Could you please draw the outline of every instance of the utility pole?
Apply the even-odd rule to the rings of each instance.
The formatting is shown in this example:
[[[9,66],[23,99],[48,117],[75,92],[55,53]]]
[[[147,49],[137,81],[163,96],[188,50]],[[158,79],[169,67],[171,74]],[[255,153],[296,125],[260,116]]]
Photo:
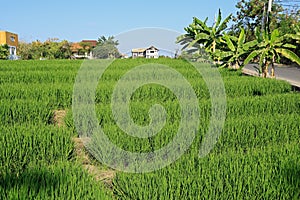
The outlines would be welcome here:
[[[271,19],[272,5],[273,0],[269,0],[268,5],[267,20],[267,32],[270,33],[270,23]]]
[[[271,19],[272,5],[272,1],[274,0],[269,0],[268,5],[267,20],[267,33],[269,36],[267,37],[270,37],[270,40],[271,38],[270,34],[271,36],[270,25]],[[271,72],[271,77],[275,77],[275,73],[274,60],[274,55],[271,61],[271,67],[272,65]]]
[[[268,12],[271,12],[272,10],[272,0],[269,0],[268,7]]]
[[[262,22],[262,26],[261,31],[262,33],[266,31],[267,27],[266,29],[267,26],[266,23],[267,25],[267,19],[266,14],[267,16],[266,11],[266,3],[264,3],[263,12]]]

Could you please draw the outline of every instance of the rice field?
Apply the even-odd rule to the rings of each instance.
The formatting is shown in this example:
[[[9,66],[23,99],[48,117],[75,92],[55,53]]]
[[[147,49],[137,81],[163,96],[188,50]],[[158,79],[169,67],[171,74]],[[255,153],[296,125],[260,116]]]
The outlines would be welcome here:
[[[155,60],[137,59],[115,60],[105,72],[99,81],[95,96],[95,107],[98,123],[110,140],[121,148],[135,153],[152,152],[167,145],[176,134],[180,120],[180,105],[174,94],[168,88],[155,84],[147,84],[137,89],[131,97],[130,108],[131,117],[134,123],[145,126],[151,122],[148,112],[151,106],[158,103],[164,107],[167,114],[165,126],[155,136],[141,139],[127,135],[116,123],[111,108],[111,100],[114,87],[123,75],[135,66],[151,63],[168,65],[183,75],[193,88],[199,101],[200,123],[196,136],[189,149],[177,160],[167,167],[148,173],[127,173],[111,169],[95,159],[92,155],[88,155],[89,163],[101,172],[110,171],[114,172],[108,181],[103,180],[100,173],[93,173],[85,168],[86,164],[79,156],[76,140],[78,133],[74,122],[72,108],[72,98],[75,80],[82,61],[70,60],[16,61],[0,61],[0,128],[0,199],[134,199],[138,200],[155,199],[294,199],[300,199],[300,94],[293,91],[290,85],[283,81],[243,76],[240,71],[233,71],[226,69],[219,70],[224,82],[227,103],[225,124],[220,137],[212,151],[204,158],[199,157],[199,149],[208,128],[212,108],[209,90],[203,78],[188,61],[163,58]],[[58,110],[66,113],[60,124],[57,123],[56,114]],[[147,78],[142,75],[136,79]],[[87,150],[81,149],[87,154]]]

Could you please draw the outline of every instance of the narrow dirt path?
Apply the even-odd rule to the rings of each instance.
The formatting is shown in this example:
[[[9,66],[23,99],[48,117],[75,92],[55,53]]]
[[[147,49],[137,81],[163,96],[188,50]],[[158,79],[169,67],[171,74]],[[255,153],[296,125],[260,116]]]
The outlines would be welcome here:
[[[64,119],[67,113],[67,111],[65,110],[55,110],[53,114],[53,124],[59,127],[65,126],[65,124]]]
[[[83,168],[87,170],[97,181],[100,181],[110,188],[112,188],[112,183],[114,176],[115,178],[116,171],[109,169],[102,168],[102,167],[95,164],[96,161],[93,160],[90,155],[86,150],[84,144],[85,141],[84,138],[73,138],[73,140],[75,144],[75,151],[78,161],[82,164]]]
[[[116,171],[110,169],[106,169],[96,164],[96,161],[94,161],[90,154],[86,151],[84,144],[85,141],[86,143],[86,139],[82,138],[71,138],[74,143],[76,158],[78,162],[82,164],[83,168],[89,172],[97,181],[100,181],[110,188],[112,188],[112,183],[114,176],[115,178]],[[67,110],[55,110],[53,113],[53,124],[56,126],[60,127],[64,127],[65,125],[64,119],[65,119],[67,112]]]

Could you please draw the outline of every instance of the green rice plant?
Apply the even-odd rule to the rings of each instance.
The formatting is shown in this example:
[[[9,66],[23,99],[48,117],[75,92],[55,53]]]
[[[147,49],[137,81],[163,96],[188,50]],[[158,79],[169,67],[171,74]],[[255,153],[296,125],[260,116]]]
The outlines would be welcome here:
[[[202,159],[195,155],[186,155],[172,165],[164,169],[152,173],[134,174],[118,173],[114,181],[114,193],[117,199],[297,199],[299,196],[299,188],[300,184],[299,175],[299,168],[296,163],[300,161],[300,150],[297,146],[300,142],[285,144],[286,145],[269,145],[260,149],[253,149],[248,152],[240,151],[230,151],[220,155],[212,154]]]
[[[72,138],[79,136],[74,125],[71,107],[73,87],[76,75],[82,61],[59,60],[55,61],[0,61],[0,128],[0,199],[165,199],[299,199],[300,195],[299,167],[300,155],[299,142],[300,128],[299,124],[300,102],[300,95],[291,91],[291,86],[285,81],[242,76],[241,72],[220,69],[220,73],[223,78],[227,97],[226,121],[222,134],[213,150],[205,158],[198,158],[199,147],[207,130],[211,112],[211,101],[209,92],[205,81],[189,62],[183,60],[163,59],[130,59],[126,60],[115,60],[104,73],[99,82],[95,96],[95,106],[98,123],[112,142],[123,149],[134,152],[151,152],[168,144],[175,136],[180,120],[180,106],[176,97],[168,88],[153,84],[149,84],[137,89],[130,99],[130,116],[137,125],[145,126],[150,123],[149,110],[154,104],[161,104],[167,112],[166,123],[162,130],[151,138],[141,139],[130,136],[120,129],[114,120],[111,109],[111,98],[114,87],[123,75],[135,66],[152,63],[164,64],[176,70],[186,78],[193,88],[199,100],[200,120],[199,130],[193,143],[183,156],[166,168],[148,174],[131,174],[119,172],[113,181],[112,193],[88,174],[76,160]],[[56,109],[69,109],[65,121],[66,126],[57,127],[52,124],[53,114]],[[130,83],[134,84],[136,80],[142,80],[150,74],[142,73],[131,79]],[[116,155],[116,159],[123,159],[120,155]],[[182,87],[179,83],[176,88]]]
[[[0,170],[0,174],[4,171],[19,174],[23,172],[27,167],[31,163],[36,163],[40,162],[48,164],[53,164],[58,161],[66,161],[72,158],[74,145],[71,141],[72,136],[74,136],[74,133],[67,129],[35,123],[31,124],[27,123],[25,124],[13,125],[9,125],[1,126],[0,143],[0,164],[1,162]]]
[[[0,111],[0,124],[5,125],[23,123],[42,123],[46,124],[50,122],[53,116],[53,111],[54,107],[52,107],[47,103],[49,102],[37,102],[29,100],[0,100],[1,104]]]
[[[112,200],[112,194],[102,184],[98,182],[92,177],[80,165],[66,162],[58,162],[50,165],[37,164],[28,166],[24,172],[18,176],[10,173],[1,173],[0,178],[0,198],[3,199],[56,199],[62,200],[67,199],[87,199]]]

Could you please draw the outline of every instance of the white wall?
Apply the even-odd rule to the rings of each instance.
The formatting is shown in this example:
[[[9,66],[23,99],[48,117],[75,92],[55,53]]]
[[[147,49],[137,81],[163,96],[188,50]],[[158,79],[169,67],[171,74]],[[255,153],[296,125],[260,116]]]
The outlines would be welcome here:
[[[158,58],[159,56],[158,51],[154,49],[148,49],[146,52],[146,58]]]

